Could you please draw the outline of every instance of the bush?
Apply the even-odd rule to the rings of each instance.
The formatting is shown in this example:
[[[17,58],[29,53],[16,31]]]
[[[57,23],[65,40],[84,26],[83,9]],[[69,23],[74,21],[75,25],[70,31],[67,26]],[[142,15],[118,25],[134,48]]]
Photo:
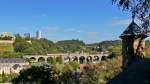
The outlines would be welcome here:
[[[44,65],[42,66],[33,66],[33,67],[26,70],[22,71],[18,77],[12,80],[12,82],[16,84],[16,83],[20,84],[18,83],[25,83],[23,84],[27,83],[31,83],[32,84],[32,83],[43,84],[48,84],[46,83],[53,84],[58,84],[59,80],[58,81],[59,76],[59,72],[55,69],[54,68],[54,67],[48,65]]]
[[[99,64],[90,64],[86,66],[85,73],[84,71],[81,77],[81,81],[80,79],[81,84],[106,84],[108,80],[112,79],[114,77],[120,72],[121,72],[121,65],[122,67],[121,58],[120,57],[116,58],[109,60],[104,61]]]

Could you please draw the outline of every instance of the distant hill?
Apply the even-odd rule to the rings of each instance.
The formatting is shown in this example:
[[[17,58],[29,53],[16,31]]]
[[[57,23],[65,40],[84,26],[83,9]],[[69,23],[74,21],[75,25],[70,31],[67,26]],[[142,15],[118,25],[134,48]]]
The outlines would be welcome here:
[[[121,44],[122,46],[121,40],[112,40],[108,41],[104,41],[97,43],[90,44],[86,44],[86,46],[92,48],[96,48],[97,50],[97,47],[99,51],[108,51],[114,55],[117,56],[121,56]]]
[[[110,52],[117,52],[115,51],[120,52],[121,52],[122,43],[121,40],[111,40],[109,41],[104,41],[97,43],[90,44],[86,44],[86,46],[93,48],[100,47],[102,49],[106,50]],[[150,49],[150,41],[148,40],[146,40],[145,43],[146,46],[145,47],[146,56],[150,56],[150,51],[149,53]]]
[[[109,41],[103,41],[98,43],[86,44],[88,46],[101,46],[99,45],[106,46],[116,46],[121,45],[121,40],[111,40]]]

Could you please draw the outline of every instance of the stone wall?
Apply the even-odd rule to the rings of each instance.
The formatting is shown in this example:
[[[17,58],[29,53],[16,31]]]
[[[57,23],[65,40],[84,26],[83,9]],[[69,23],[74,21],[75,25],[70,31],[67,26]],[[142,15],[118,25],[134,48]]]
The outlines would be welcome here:
[[[0,52],[13,52],[14,50],[13,44],[15,42],[11,40],[0,40]]]
[[[123,64],[123,67],[127,67],[128,66],[132,63],[134,56],[133,43],[133,39],[123,39],[122,42],[122,48],[123,62],[122,60]]]
[[[138,37],[134,38],[124,38],[122,41],[122,48],[123,62],[123,67],[126,67],[130,65],[130,63],[131,65],[133,61],[136,60],[141,59],[145,57],[145,43],[144,38],[140,37],[136,38]]]
[[[144,58],[145,54],[145,43],[144,38],[138,38],[134,40],[134,45],[133,45],[135,56],[137,56],[137,58]]]

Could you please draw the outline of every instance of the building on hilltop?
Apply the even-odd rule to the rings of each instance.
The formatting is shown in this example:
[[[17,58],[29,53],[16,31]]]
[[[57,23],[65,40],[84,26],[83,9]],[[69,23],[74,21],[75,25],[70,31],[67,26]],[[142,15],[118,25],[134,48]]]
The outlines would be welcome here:
[[[123,62],[123,66],[124,68],[129,66],[134,60],[143,58],[145,55],[145,51],[144,53],[145,49],[145,44],[144,40],[147,36],[147,35],[142,28],[140,28],[133,20],[132,22],[127,28],[121,35],[120,37],[122,40],[122,50]]]
[[[26,38],[30,39],[30,33],[24,33],[24,38]]]
[[[9,37],[10,36],[8,32],[3,32],[1,36],[2,37]]]
[[[14,40],[15,39],[8,34],[10,33],[4,32],[3,32],[0,38],[0,52],[13,52],[14,50],[13,46]]]

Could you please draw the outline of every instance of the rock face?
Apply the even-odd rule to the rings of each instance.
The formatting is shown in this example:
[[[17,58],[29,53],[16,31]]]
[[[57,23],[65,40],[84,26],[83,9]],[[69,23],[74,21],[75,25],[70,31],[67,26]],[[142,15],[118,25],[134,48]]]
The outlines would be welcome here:
[[[145,32],[133,21],[121,35],[120,37],[122,40],[122,50],[123,64],[123,68],[125,68],[131,65],[133,61],[139,59],[144,58],[145,54],[145,44],[144,40],[147,36]]]

